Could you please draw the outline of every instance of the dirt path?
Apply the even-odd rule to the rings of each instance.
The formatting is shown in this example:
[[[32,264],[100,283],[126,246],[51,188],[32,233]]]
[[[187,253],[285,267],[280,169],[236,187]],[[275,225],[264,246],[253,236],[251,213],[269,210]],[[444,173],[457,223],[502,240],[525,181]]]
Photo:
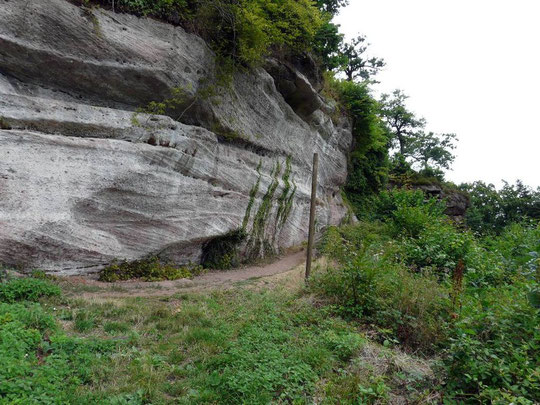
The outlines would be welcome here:
[[[61,282],[72,295],[82,298],[106,297],[111,298],[137,297],[168,296],[180,292],[193,292],[219,288],[227,288],[238,283],[271,278],[275,281],[283,279],[283,274],[293,271],[300,274],[298,269],[305,261],[305,250],[282,257],[272,263],[226,271],[214,271],[189,279],[183,279],[171,281],[145,282],[136,280],[111,283],[102,282],[82,277],[65,277]],[[266,280],[261,284],[268,284],[272,280]],[[298,278],[296,274],[293,278]]]

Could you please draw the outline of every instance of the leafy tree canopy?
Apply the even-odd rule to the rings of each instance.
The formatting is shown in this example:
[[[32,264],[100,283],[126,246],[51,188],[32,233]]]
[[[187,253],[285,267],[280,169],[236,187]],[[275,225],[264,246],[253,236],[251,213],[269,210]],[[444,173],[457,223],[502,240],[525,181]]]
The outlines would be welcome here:
[[[525,221],[529,219],[536,220],[540,220],[540,188],[534,190],[518,180],[515,184],[505,182],[501,190],[497,190],[493,184],[487,184],[481,181],[460,185],[461,189],[468,192],[471,202],[471,206],[467,212],[466,218],[468,226],[472,229],[482,234],[493,233],[499,234],[508,224]]]
[[[455,157],[452,152],[455,147],[456,135],[449,133],[437,134],[425,131],[426,119],[417,117],[406,105],[407,96],[402,90],[395,90],[391,95],[383,94],[380,103],[380,113],[388,128],[390,135],[390,147],[397,150],[395,160],[397,169],[402,170],[406,162],[417,163],[422,171],[439,171],[443,168],[448,170]]]
[[[319,9],[325,12],[329,13],[333,15],[337,13],[341,7],[345,7],[350,2],[347,0],[316,0],[316,3]]]
[[[454,143],[457,138],[455,134],[436,134],[432,132],[419,131],[411,141],[409,146],[410,150],[409,152],[413,160],[421,165],[422,169],[425,170],[429,168],[442,168],[449,169],[451,164],[455,158],[451,151],[456,147]]]
[[[323,67],[328,70],[334,70],[342,66],[346,61],[345,57],[340,53],[340,49],[343,42],[343,34],[339,33],[339,25],[333,24],[331,21],[331,15],[328,15],[315,36],[314,40],[313,49],[316,55],[318,56]]]
[[[339,69],[344,72],[348,81],[353,81],[357,79],[368,80],[373,76],[377,74],[379,70],[385,66],[384,60],[376,57],[369,57],[365,55],[368,47],[365,36],[358,36],[349,42],[342,45],[339,52],[342,60],[342,64]]]
[[[380,103],[380,114],[387,125],[392,136],[390,140],[391,146],[399,149],[399,153],[405,157],[409,155],[410,147],[412,143],[417,136],[425,127],[426,123],[425,119],[418,117],[406,107],[405,102],[409,98],[402,90],[395,90],[391,95],[383,94]]]

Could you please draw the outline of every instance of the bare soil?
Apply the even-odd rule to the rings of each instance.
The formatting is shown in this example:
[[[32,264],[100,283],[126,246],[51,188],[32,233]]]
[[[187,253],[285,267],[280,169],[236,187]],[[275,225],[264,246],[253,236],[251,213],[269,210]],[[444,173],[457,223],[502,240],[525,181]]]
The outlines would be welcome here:
[[[259,286],[278,284],[292,284],[297,285],[303,276],[302,268],[305,261],[305,251],[300,251],[282,257],[270,263],[225,271],[212,271],[190,279],[183,279],[171,281],[147,282],[138,280],[122,281],[111,283],[103,282],[83,277],[62,277],[61,282],[71,294],[84,298],[106,297],[111,298],[168,296],[180,292],[193,292],[214,289],[221,289],[244,283]]]

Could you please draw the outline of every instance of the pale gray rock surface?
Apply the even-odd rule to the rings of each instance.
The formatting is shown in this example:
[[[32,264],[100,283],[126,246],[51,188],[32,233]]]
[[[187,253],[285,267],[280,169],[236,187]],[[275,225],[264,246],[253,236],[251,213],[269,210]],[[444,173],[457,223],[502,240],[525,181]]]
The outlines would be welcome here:
[[[57,274],[83,274],[95,272],[114,259],[134,260],[152,254],[180,263],[200,261],[205,243],[244,226],[249,236],[244,249],[263,246],[257,254],[297,245],[306,240],[312,154],[320,153],[317,229],[340,222],[346,214],[339,190],[346,178],[347,154],[352,140],[348,120],[331,121],[333,106],[321,98],[308,79],[293,68],[274,61],[250,73],[236,74],[230,84],[218,88],[211,97],[201,97],[201,90],[216,78],[214,55],[202,39],[170,24],[97,9],[83,9],[63,0],[34,1],[12,0],[0,2],[0,235],[0,263],[25,269],[38,268]],[[139,107],[171,97],[173,87],[182,89],[183,100],[168,117],[133,113]]]

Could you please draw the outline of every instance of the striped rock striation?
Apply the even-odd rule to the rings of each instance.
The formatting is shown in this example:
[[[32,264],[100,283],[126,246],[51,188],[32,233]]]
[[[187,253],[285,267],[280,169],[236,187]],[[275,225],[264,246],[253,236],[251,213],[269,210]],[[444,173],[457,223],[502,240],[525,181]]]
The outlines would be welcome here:
[[[245,235],[240,248],[243,257],[260,256],[302,243],[307,236],[312,153],[318,152],[320,157],[317,228],[341,222],[347,212],[339,193],[347,174],[347,154],[352,140],[349,121],[335,112],[336,107],[322,98],[316,90],[317,85],[290,65],[274,60],[250,72],[235,73],[229,81],[221,78],[214,54],[202,39],[175,26],[150,19],[98,9],[83,8],[64,0],[32,1],[14,0],[0,2],[0,263],[25,269],[39,268],[55,274],[85,274],[95,272],[115,259],[135,260],[152,254],[179,263],[200,262],[207,245],[241,229]],[[150,102],[166,100],[168,109],[154,103],[152,112],[146,108]]]

